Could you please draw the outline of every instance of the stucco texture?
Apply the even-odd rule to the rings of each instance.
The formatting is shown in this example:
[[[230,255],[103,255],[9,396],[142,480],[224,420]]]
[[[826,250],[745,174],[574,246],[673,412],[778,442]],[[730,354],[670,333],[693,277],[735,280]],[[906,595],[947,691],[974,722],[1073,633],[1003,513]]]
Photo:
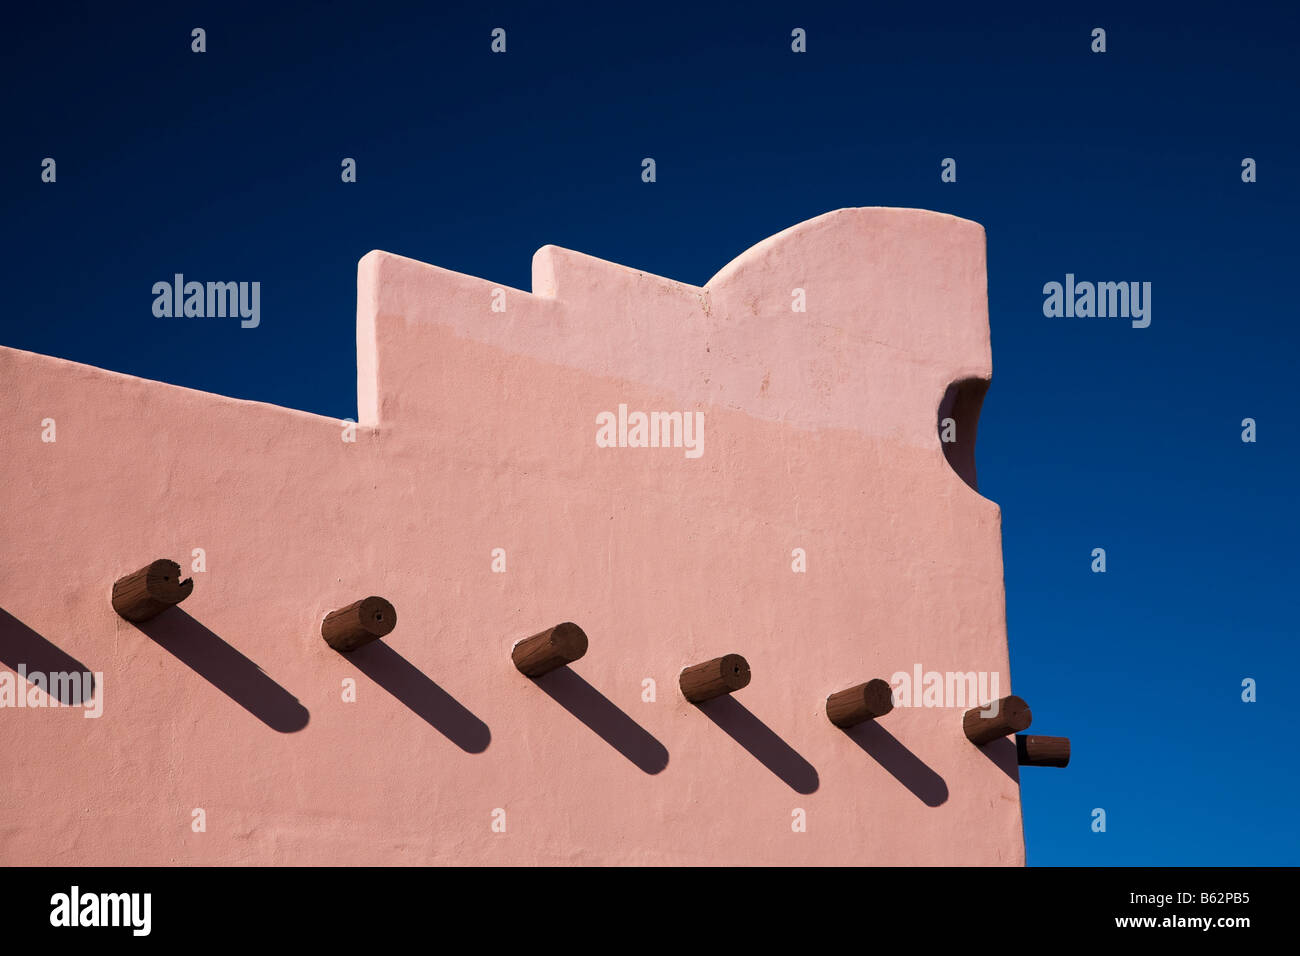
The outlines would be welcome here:
[[[921,664],[928,670],[999,672],[1009,694],[999,511],[948,466],[937,429],[939,406],[952,383],[991,377],[983,228],[972,222],[922,210],[862,208],[833,211],[760,242],[699,288],[547,245],[534,256],[532,293],[377,251],[359,262],[357,333],[359,420],[352,443],[337,420],[162,384],[1,347],[0,665],[35,670],[63,662],[101,673],[102,717],[74,708],[1,708],[5,772],[0,788],[0,862],[18,864],[1023,864],[1024,855],[1014,746],[971,746],[952,707],[904,708],[848,733],[829,724],[827,694]],[[692,459],[679,448],[598,448],[596,417],[619,408],[705,413],[704,454]],[[189,599],[139,627],[113,613],[112,582],[161,556],[190,569],[193,548],[207,555]],[[347,656],[331,650],[319,634],[324,613],[374,593],[395,605],[399,624],[385,640]],[[511,665],[513,642],[565,620],[579,623],[591,641],[583,659],[534,682]],[[734,695],[696,707],[676,687],[681,668],[734,651],[749,660],[753,681]],[[45,418],[57,421],[57,441],[41,441]],[[792,571],[793,549],[805,550],[806,572]],[[807,312],[792,311],[794,289],[804,289]],[[492,570],[495,548],[506,551],[506,572]]]

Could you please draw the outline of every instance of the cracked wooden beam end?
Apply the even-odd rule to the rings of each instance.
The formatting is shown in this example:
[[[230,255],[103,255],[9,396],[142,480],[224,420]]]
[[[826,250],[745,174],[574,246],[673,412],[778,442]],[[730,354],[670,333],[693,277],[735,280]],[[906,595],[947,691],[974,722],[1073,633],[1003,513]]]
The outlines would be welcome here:
[[[181,580],[181,568],[176,562],[166,559],[158,559],[138,571],[120,578],[114,583],[112,593],[112,606],[121,617],[134,623],[146,622],[168,608],[177,605],[192,593],[194,583],[192,578]]]
[[[1070,759],[1070,738],[1032,735],[1016,735],[1018,765],[1025,766],[1066,767]]]
[[[744,688],[750,681],[750,668],[745,658],[738,654],[730,654],[686,668],[679,673],[679,685],[682,693],[691,703],[699,703]]]
[[[396,614],[392,604],[382,597],[371,596],[339,609],[329,612],[322,621],[321,634],[328,644],[337,651],[348,653],[387,635],[395,628]]]
[[[535,678],[580,659],[588,651],[588,639],[584,631],[577,625],[571,622],[563,622],[542,632],[516,642],[511,651],[512,660],[519,671],[527,676]]]
[[[1009,695],[982,707],[977,707],[966,711],[963,717],[963,729],[968,739],[977,746],[986,744],[994,740],[1027,729],[1031,724],[1032,712],[1024,700],[1014,695]]]
[[[831,722],[843,730],[861,723],[884,716],[891,712],[894,706],[892,689],[886,680],[877,678],[832,694],[826,699],[826,713]]]

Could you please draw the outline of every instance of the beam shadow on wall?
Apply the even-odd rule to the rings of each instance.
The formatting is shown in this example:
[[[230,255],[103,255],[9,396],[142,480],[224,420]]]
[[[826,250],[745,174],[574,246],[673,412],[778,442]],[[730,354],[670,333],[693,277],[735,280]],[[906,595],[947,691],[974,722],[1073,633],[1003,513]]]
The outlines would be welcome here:
[[[1019,783],[1019,766],[1017,748],[1014,738],[1006,737],[998,739],[978,748],[989,760],[997,766],[1012,780]]]
[[[869,721],[842,731],[852,740],[927,806],[936,807],[944,803],[950,794],[942,777],[875,721]]]
[[[569,667],[565,665],[532,680],[548,695],[645,773],[654,775],[665,769],[669,761],[669,754],[664,745],[616,705]]]
[[[268,676],[258,665],[178,607],[172,607],[152,619],[133,625],[139,630],[270,728],[283,734],[302,730],[309,722],[309,712],[292,694]]]
[[[819,788],[819,775],[814,767],[770,728],[732,696],[725,695],[694,705],[716,725],[725,732],[795,791],[801,794],[811,794]]]
[[[487,750],[491,740],[490,729],[485,723],[384,641],[375,641],[347,654],[339,654],[346,660],[460,748],[472,755]]]
[[[20,665],[24,665],[26,673],[83,675],[91,672],[86,666],[5,610],[0,608],[0,662],[17,673]],[[90,679],[90,694],[85,696],[82,679],[59,682],[55,699],[65,706],[82,706],[93,698],[95,689],[93,674]]]

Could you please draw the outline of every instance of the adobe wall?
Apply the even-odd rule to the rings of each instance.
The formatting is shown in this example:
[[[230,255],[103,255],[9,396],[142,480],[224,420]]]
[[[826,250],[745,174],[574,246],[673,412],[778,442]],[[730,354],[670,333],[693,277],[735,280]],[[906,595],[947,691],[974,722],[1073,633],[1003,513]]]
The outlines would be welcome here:
[[[826,695],[856,683],[914,669],[998,673],[1009,694],[999,510],[948,467],[935,424],[950,384],[991,376],[983,228],[972,222],[914,209],[842,209],[801,224],[750,248],[700,289],[551,246],[536,253],[531,294],[378,251],[360,260],[357,329],[360,422],[352,443],[337,420],[180,388],[0,347],[0,663],[10,671],[74,667],[99,673],[100,718],[76,708],[1,707],[0,862],[8,864],[1023,864],[1024,854],[1014,746],[971,746],[954,707],[905,707],[849,733],[827,722]],[[190,599],[139,627],[113,613],[112,581],[162,556],[190,567],[193,548],[206,553]],[[597,415],[627,410],[704,413],[703,450],[597,446]],[[323,614],[372,593],[392,601],[399,624],[384,641],[345,657],[320,638]],[[534,682],[511,665],[513,642],[564,620],[579,623],[591,640],[585,658]],[[682,667],[735,651],[753,668],[749,687],[698,708],[682,699],[676,680]],[[42,441],[42,420],[55,419],[57,440]],[[795,548],[806,553],[806,572],[792,571]],[[808,311],[791,310],[800,288]]]

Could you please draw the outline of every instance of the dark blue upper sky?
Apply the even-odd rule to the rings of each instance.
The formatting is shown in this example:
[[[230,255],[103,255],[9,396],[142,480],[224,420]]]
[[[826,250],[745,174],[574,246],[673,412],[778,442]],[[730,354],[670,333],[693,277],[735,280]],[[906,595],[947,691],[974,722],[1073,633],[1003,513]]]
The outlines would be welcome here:
[[[1,41],[5,143],[0,160],[6,294],[0,343],[205,390],[341,417],[355,417],[355,265],[376,247],[527,290],[532,252],[549,242],[698,285],[757,240],[823,212],[856,204],[924,207],[971,218],[986,226],[995,375],[979,427],[980,492],[1001,504],[1014,687],[1033,704],[1036,729],[1073,738],[1072,766],[1023,772],[1026,840],[1031,864],[1298,864],[1293,679],[1300,671],[1295,639],[1295,426],[1297,139],[1296,11],[1281,4],[896,4],[669,4],[465,4],[315,3],[287,12],[262,4],[24,4],[9,11]],[[151,285],[173,275],[262,282],[262,322],[153,318]],[[1082,279],[1151,281],[1153,322],[1043,317],[1043,285],[1070,272]],[[340,183],[342,157],[358,159],[358,183]],[[507,29],[508,53],[489,52],[491,28]],[[206,28],[208,53],[190,53],[192,27]],[[808,53],[790,52],[791,28],[807,29]],[[1107,29],[1107,53],[1090,53],[1092,28]],[[1258,160],[1258,183],[1241,182],[1242,158]],[[940,182],[942,158],[957,159],[958,182]],[[39,181],[45,156],[57,159],[57,184]],[[641,182],[641,158],[656,158],[658,182]],[[1240,441],[1244,417],[1258,420],[1258,442]],[[1245,677],[1258,681],[1258,703],[1240,701]],[[1107,573],[1090,572],[1095,547],[1107,549]],[[1095,807],[1107,811],[1106,833],[1089,828]]]

